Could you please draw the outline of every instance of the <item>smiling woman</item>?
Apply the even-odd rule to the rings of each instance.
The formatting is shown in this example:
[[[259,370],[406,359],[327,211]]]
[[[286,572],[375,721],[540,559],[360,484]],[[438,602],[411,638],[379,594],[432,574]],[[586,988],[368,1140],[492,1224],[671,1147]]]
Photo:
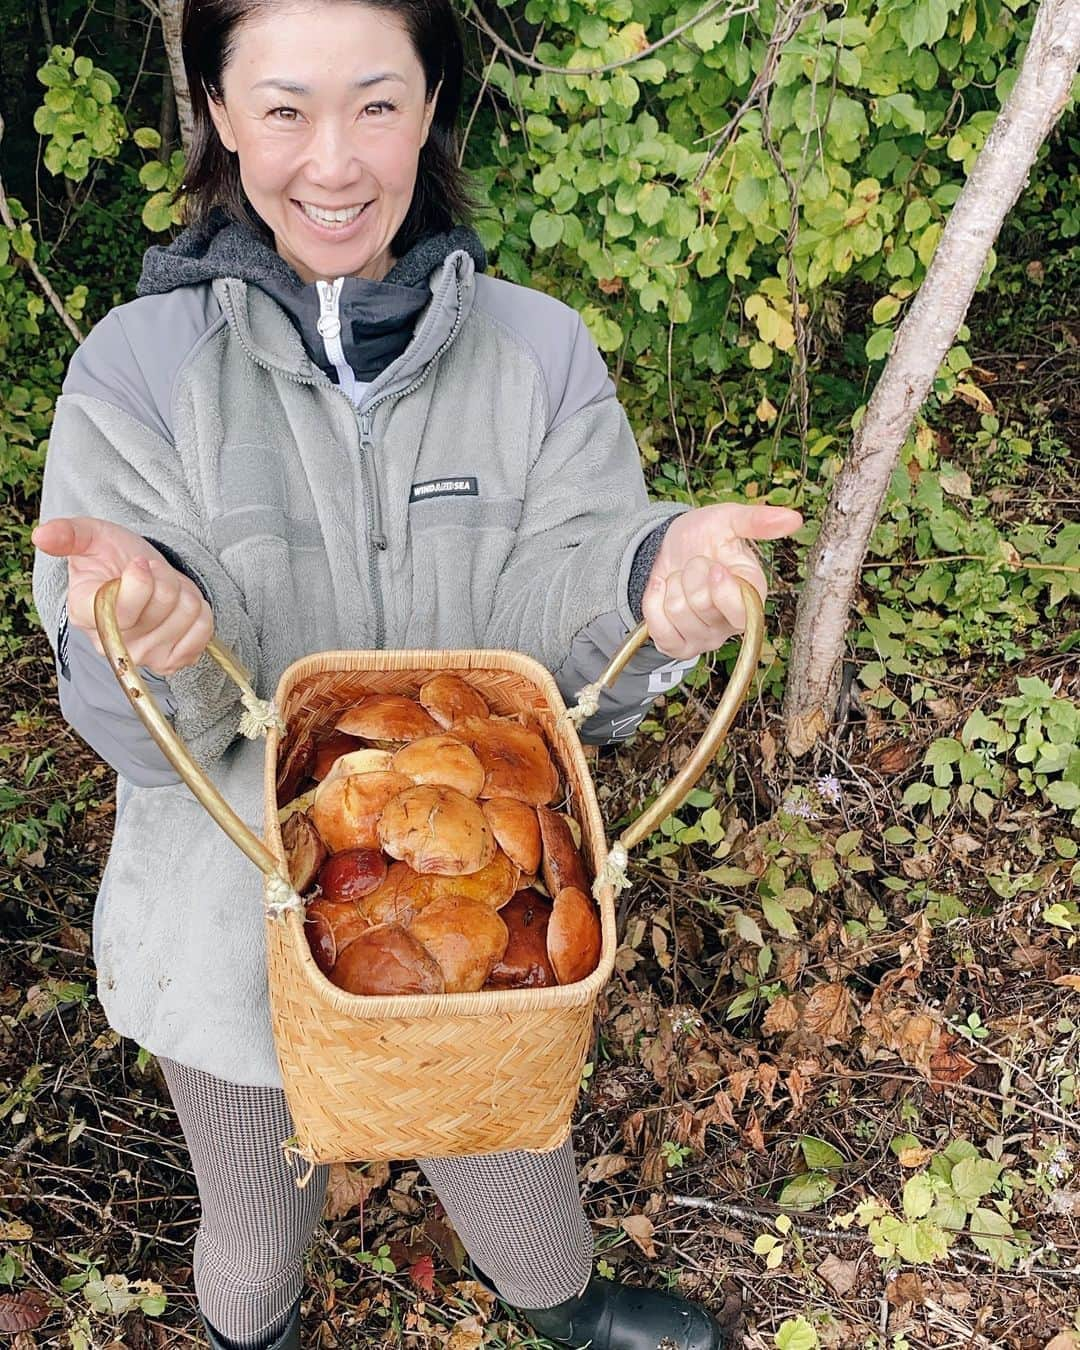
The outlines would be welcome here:
[[[200,220],[216,205],[273,231],[275,249],[305,281],[347,275],[381,279],[418,239],[468,221],[468,198],[455,150],[455,128],[460,98],[462,58],[460,36],[448,5],[414,0],[281,6],[261,0],[206,0],[188,7],[183,42],[193,103],[194,133],[185,189],[187,220]]]

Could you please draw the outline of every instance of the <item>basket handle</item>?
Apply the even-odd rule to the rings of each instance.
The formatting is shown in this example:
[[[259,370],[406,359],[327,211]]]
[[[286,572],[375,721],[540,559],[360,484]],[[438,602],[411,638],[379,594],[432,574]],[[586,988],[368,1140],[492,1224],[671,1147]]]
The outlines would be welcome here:
[[[700,740],[686,761],[660,795],[626,828],[612,847],[594,886],[594,894],[605,884],[611,884],[617,892],[629,884],[626,875],[628,852],[681,806],[725,740],[728,731],[744,701],[759,663],[764,637],[764,614],[759,593],[741,577],[739,583],[746,614],[746,625],[735,666],[722,696]],[[614,684],[630,660],[650,637],[644,620],[629,635],[599,679],[580,692],[578,704],[567,712],[569,719],[579,725],[596,711],[601,690]]]
[[[129,654],[116,618],[116,599],[121,580],[115,577],[98,588],[94,601],[95,621],[104,652],[119,682],[147,731],[199,802],[240,849],[264,873],[267,910],[278,917],[291,908],[302,911],[302,904],[284,867],[224,799],[159,708]],[[249,675],[226,647],[212,637],[205,650],[239,688],[245,711],[239,731],[252,740],[276,724],[282,732],[285,727],[273,704],[259,699],[250,684]]]

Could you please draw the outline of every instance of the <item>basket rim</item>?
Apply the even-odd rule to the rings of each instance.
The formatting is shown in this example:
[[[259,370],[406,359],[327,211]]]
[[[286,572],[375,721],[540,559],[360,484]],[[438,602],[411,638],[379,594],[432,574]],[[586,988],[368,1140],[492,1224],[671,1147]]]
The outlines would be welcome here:
[[[305,656],[292,663],[280,676],[273,700],[280,711],[295,686],[308,677],[330,673],[394,672],[433,675],[445,671],[508,671],[526,678],[543,697],[553,718],[549,733],[560,751],[572,759],[579,783],[580,823],[594,873],[598,874],[607,852],[607,839],[592,778],[576,728],[567,720],[560,720],[567,707],[552,674],[539,662],[525,654],[501,649],[404,649],[396,650],[336,650]],[[303,917],[297,910],[284,916],[293,949],[313,1002],[356,1019],[440,1019],[448,1017],[493,1017],[518,1012],[577,1008],[593,1002],[613,974],[616,948],[614,889],[604,884],[596,897],[601,919],[602,945],[598,965],[590,975],[575,983],[544,988],[427,995],[351,995],[332,984],[315,963],[304,932]],[[264,757],[264,842],[279,860],[283,860],[276,792],[277,753],[282,734],[275,725],[267,736]],[[283,922],[267,915],[267,924]]]

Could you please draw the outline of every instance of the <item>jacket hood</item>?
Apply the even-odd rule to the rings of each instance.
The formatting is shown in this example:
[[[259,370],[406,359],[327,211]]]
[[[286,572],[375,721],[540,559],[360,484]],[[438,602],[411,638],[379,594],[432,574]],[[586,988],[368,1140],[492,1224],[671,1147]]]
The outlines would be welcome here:
[[[423,238],[379,281],[354,276],[345,278],[332,303],[340,340],[329,345],[318,328],[323,306],[316,283],[306,283],[271,245],[266,234],[216,208],[205,221],[188,228],[172,243],[147,249],[137,292],[140,297],[168,292],[181,287],[230,279],[252,285],[271,297],[290,318],[311,361],[336,383],[372,382],[406,350],[430,301],[432,285],[447,259],[457,253],[467,253],[476,270],[483,271],[487,261],[481,241],[473,231],[462,227]]]
[[[176,239],[167,245],[153,245],[145,252],[137,294],[141,296],[164,293],[177,288],[232,277],[255,284],[268,283],[276,292],[312,289],[273,248],[266,235],[232,218],[222,208],[214,208],[205,220],[184,230]],[[461,250],[470,255],[478,272],[486,268],[486,255],[479,237],[469,228],[457,227],[447,232],[431,235],[417,242],[380,282],[367,282],[365,287],[394,286],[426,286],[431,275],[451,253]]]

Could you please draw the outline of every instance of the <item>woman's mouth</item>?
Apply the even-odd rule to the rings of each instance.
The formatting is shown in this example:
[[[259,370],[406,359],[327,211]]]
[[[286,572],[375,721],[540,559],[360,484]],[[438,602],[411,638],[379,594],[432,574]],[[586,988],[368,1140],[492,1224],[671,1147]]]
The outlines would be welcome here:
[[[366,212],[371,202],[334,209],[330,209],[314,204],[293,199],[292,203],[302,215],[307,223],[324,237],[349,234]]]

